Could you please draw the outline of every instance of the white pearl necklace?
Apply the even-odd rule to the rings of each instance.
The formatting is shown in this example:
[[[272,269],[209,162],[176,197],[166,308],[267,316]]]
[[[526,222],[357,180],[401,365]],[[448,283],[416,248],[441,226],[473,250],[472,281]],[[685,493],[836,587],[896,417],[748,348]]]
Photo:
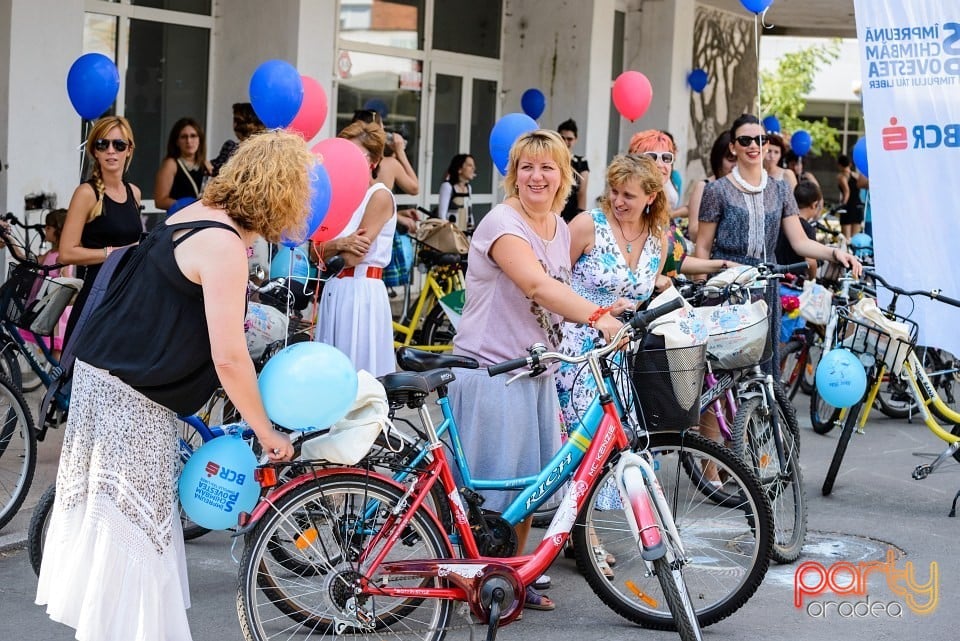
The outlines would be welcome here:
[[[745,191],[751,193],[759,193],[763,191],[767,185],[768,175],[765,169],[761,169],[761,181],[758,187],[747,182],[741,175],[737,166],[735,165],[732,171],[732,176],[735,182]]]

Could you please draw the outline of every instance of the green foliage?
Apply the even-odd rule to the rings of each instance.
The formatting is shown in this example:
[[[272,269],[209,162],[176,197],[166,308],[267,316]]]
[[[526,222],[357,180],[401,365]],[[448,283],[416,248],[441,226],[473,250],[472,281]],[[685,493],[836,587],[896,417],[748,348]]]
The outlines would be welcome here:
[[[831,155],[839,153],[838,131],[827,124],[826,119],[818,121],[803,120],[799,117],[806,104],[805,96],[812,90],[815,75],[821,67],[837,59],[840,52],[840,41],[836,39],[822,45],[815,45],[784,55],[779,59],[776,72],[761,71],[761,104],[764,110],[760,117],[773,113],[780,121],[782,133],[788,141],[793,132],[803,128],[810,133],[812,138],[812,155]]]

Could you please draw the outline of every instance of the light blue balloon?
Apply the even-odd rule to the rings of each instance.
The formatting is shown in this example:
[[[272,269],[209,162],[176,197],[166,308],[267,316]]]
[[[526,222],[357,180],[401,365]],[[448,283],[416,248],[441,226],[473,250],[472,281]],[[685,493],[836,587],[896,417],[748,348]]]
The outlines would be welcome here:
[[[866,388],[866,374],[863,366],[855,354],[846,349],[838,348],[832,350],[821,358],[816,370],[815,379],[817,389],[822,399],[828,404],[838,408],[851,407],[863,398]]]
[[[119,89],[119,74],[115,63],[106,56],[99,53],[89,53],[81,56],[72,64],[67,76],[67,92],[72,105],[82,118],[92,120],[100,116],[113,104]]]
[[[259,377],[259,388],[268,417],[274,422],[288,429],[300,431],[311,431],[327,428],[345,416],[355,401],[358,387],[358,380],[356,371],[348,356],[333,346],[316,342],[303,342],[291,345],[283,349],[266,363]]]
[[[253,110],[268,129],[285,127],[292,122],[301,106],[304,92],[301,76],[293,65],[281,60],[268,60],[260,65],[254,72],[249,82],[249,93]]]
[[[261,490],[254,478],[257,460],[250,447],[238,434],[227,434],[207,442],[188,459],[179,478],[178,492],[183,509],[191,520],[202,527],[213,530],[222,530],[237,526],[238,515],[242,512],[250,512],[256,504]]]
[[[860,138],[854,145],[852,153],[853,161],[858,171],[865,177],[869,177],[868,159],[867,150],[867,142],[865,138]]]
[[[538,128],[537,122],[525,113],[509,113],[496,122],[490,134],[489,143],[491,158],[501,175],[506,175],[510,149],[516,140],[522,135]]]
[[[317,274],[317,269],[309,260],[307,252],[304,248],[300,247],[291,248],[284,245],[278,248],[277,252],[271,262],[269,274],[270,279],[281,278],[288,278],[306,285],[309,278],[315,278]]]
[[[791,136],[791,149],[799,156],[805,156],[810,150],[812,146],[812,138],[809,132],[805,130],[798,130]]]

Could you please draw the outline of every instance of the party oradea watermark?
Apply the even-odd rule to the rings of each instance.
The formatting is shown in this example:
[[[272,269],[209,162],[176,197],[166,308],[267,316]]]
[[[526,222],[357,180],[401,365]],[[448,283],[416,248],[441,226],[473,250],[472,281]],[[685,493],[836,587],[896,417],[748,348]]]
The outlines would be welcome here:
[[[939,568],[937,562],[931,562],[926,578],[917,576],[917,571],[912,561],[905,561],[898,567],[897,554],[889,548],[883,561],[861,561],[857,563],[838,561],[826,566],[818,561],[807,561],[797,566],[794,576],[794,606],[813,618],[826,620],[847,619],[901,619],[913,615],[925,616],[933,613],[937,608],[939,597]]]

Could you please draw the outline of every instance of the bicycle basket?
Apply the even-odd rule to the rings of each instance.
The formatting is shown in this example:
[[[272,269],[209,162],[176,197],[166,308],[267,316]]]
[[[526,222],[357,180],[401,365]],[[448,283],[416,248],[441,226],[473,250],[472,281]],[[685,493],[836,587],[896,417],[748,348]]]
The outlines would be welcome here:
[[[750,367],[766,361],[771,357],[772,346],[767,339],[769,327],[769,319],[767,315],[767,305],[762,300],[749,304],[700,308],[705,315],[704,322],[708,325],[707,355],[718,369],[734,369]]]
[[[50,278],[35,266],[24,264],[10,264],[9,277],[0,290],[0,302],[4,319],[23,329],[27,329],[40,336],[52,336],[60,318],[79,290],[82,281],[71,278]]]
[[[674,348],[654,348],[649,341],[631,357],[631,375],[636,395],[647,429],[651,431],[684,430],[699,423],[700,409],[700,398],[705,371],[706,344]]]
[[[834,339],[834,344],[847,349],[856,354],[872,355],[878,363],[882,362],[892,374],[899,374],[911,348],[916,345],[918,329],[917,323],[903,316],[880,311],[873,299],[864,299],[851,308],[841,307],[837,308],[838,317]]]
[[[442,253],[468,254],[469,249],[469,241],[463,232],[453,223],[436,219],[428,219],[419,223],[414,235],[418,241]]]

